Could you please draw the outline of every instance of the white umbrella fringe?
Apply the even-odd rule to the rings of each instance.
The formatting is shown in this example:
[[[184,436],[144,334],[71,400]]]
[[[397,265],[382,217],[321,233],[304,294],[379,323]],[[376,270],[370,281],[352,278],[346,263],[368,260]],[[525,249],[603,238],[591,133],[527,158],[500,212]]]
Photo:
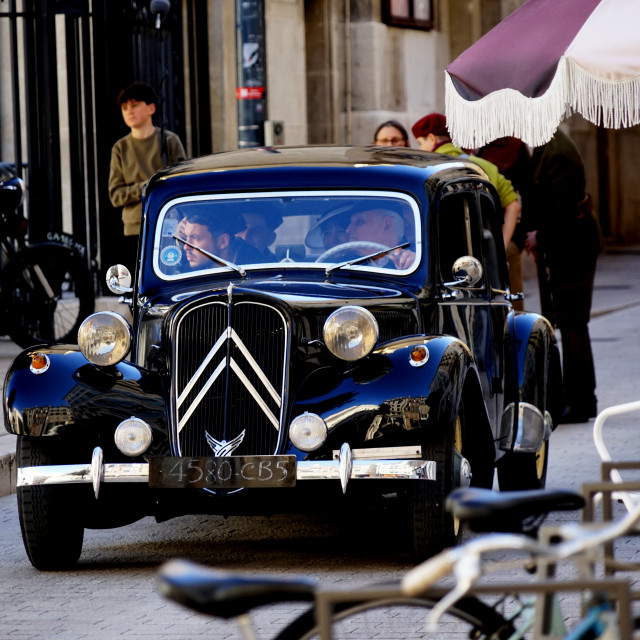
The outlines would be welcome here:
[[[569,84],[572,88],[570,104],[572,112],[579,113],[586,119],[596,125],[602,125],[607,128],[616,129],[630,127],[640,123],[640,75],[624,79],[617,79],[611,80],[595,77],[578,64],[572,61],[568,66]]]
[[[449,74],[445,70],[445,108],[448,129],[454,144],[467,149],[477,149],[498,138],[509,136],[517,137],[533,147],[542,145],[549,141],[562,121],[574,113],[579,113],[592,123],[610,128],[629,127],[640,123],[640,76],[622,80],[610,80],[594,77],[573,61],[563,57],[559,62],[557,70],[548,90],[541,97],[529,98],[512,89],[505,89],[493,92],[477,101],[467,101],[458,94]]]

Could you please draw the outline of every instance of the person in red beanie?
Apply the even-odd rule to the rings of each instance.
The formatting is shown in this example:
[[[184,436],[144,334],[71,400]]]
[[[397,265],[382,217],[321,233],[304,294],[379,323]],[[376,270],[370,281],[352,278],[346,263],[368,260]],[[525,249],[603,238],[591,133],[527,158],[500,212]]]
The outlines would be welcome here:
[[[467,154],[458,147],[454,146],[446,126],[446,117],[438,113],[431,113],[418,120],[412,127],[412,132],[422,150],[465,158],[477,164],[484,170],[497,191],[503,210],[504,220],[502,229],[504,246],[506,250],[513,235],[520,216],[521,206],[520,199],[511,182],[502,175],[494,164],[482,158]]]

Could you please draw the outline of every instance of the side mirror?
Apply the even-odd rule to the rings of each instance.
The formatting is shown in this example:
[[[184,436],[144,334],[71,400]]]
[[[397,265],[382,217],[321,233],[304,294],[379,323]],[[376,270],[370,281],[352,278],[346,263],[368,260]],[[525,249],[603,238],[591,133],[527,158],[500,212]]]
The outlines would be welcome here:
[[[112,293],[120,295],[125,294],[129,294],[133,292],[133,288],[131,287],[132,277],[127,267],[121,264],[117,264],[109,268],[106,274],[106,283],[108,288]]]
[[[483,269],[479,260],[472,256],[462,256],[455,261],[452,268],[452,274],[454,278],[454,282],[445,282],[444,286],[455,289],[466,288],[471,288],[478,284],[483,276]]]

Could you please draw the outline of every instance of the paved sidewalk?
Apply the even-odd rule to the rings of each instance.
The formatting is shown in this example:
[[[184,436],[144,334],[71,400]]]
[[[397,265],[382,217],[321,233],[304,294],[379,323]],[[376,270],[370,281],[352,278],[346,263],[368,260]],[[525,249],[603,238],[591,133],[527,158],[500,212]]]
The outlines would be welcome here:
[[[640,269],[640,246],[609,248],[599,259],[594,290],[594,298],[592,308],[592,319],[633,306],[640,306],[640,280],[636,277]],[[1,425],[0,430],[0,497],[15,492],[15,446],[16,436],[7,433]],[[535,266],[531,259],[527,257],[524,262],[525,288],[525,307],[531,311],[540,311]],[[3,382],[7,371],[14,358],[21,350],[5,336],[0,338],[0,378]],[[118,311],[117,297],[98,298],[96,308],[101,309],[109,308]],[[606,407],[600,406],[600,411]]]

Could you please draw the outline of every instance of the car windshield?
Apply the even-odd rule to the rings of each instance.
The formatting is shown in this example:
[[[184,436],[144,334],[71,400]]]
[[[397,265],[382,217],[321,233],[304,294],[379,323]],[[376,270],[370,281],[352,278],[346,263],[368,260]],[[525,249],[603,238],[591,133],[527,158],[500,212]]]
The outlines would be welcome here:
[[[158,218],[153,247],[153,263],[155,272],[165,280],[183,279],[208,272],[217,273],[236,270],[242,273],[253,269],[310,267],[332,272],[340,270],[361,270],[400,274],[409,273],[415,269],[421,257],[420,214],[417,202],[407,195],[388,191],[351,191],[347,192],[291,192],[188,196],[172,200],[163,207]]]

